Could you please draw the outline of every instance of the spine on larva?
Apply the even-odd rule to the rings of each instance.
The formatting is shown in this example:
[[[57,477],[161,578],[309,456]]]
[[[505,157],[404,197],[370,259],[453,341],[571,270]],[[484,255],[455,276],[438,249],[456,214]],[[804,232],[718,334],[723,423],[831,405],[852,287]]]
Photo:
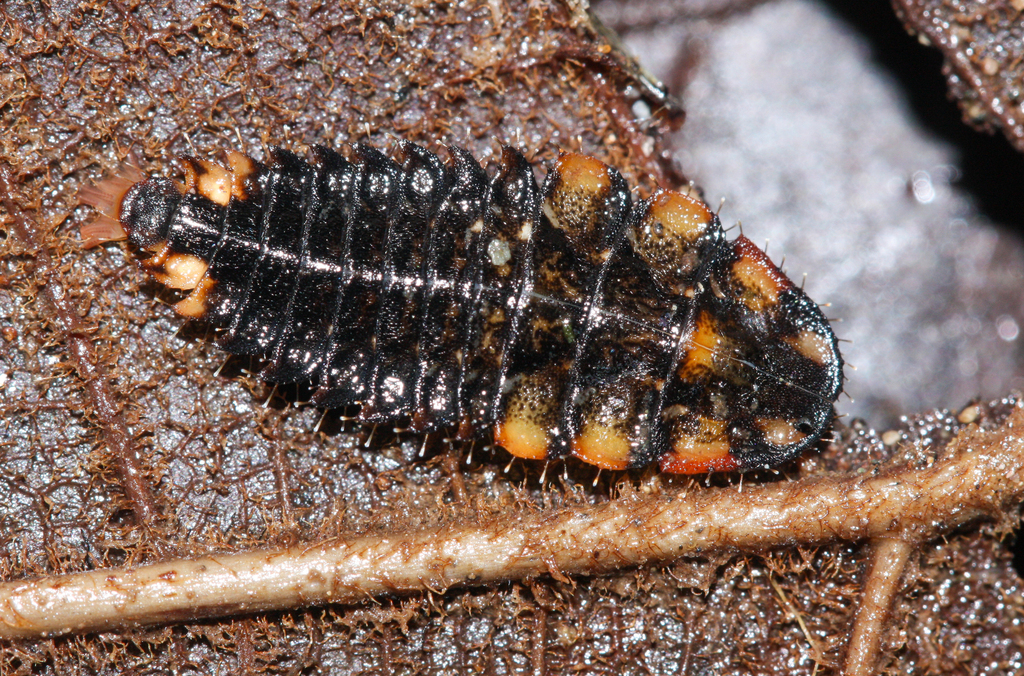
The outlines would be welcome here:
[[[402,143],[399,162],[366,145],[354,145],[347,158],[318,146],[308,160],[275,148],[264,164],[237,153],[228,154],[228,167],[186,157],[187,184],[183,189],[168,178],[144,178],[105,201],[156,280],[189,293],[175,307],[184,316],[202,318],[218,328],[217,342],[225,351],[264,359],[263,379],[275,383],[312,382],[314,404],[328,408],[359,405],[361,419],[372,423],[402,422],[417,432],[455,428],[463,438],[491,426],[496,442],[518,457],[544,459],[571,455],[605,468],[622,469],[659,461],[664,471],[685,473],[775,466],[815,443],[831,421],[832,405],[841,387],[842,362],[833,333],[817,307],[744,237],[727,242],[717,216],[697,199],[665,189],[634,205],[626,182],[616,170],[592,158],[563,152],[538,187],[532,167],[518,151],[506,147],[492,179],[465,150],[449,147],[447,162],[416,144]]]

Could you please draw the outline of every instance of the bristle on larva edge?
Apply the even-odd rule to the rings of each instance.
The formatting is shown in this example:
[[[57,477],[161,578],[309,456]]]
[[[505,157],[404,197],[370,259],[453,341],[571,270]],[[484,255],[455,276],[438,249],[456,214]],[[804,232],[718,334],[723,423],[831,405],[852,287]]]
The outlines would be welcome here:
[[[91,206],[100,212],[100,216],[81,227],[80,232],[84,248],[91,248],[106,242],[126,239],[127,235],[119,221],[120,206],[126,192],[135,184],[147,178],[138,168],[131,165],[122,165],[116,174],[107,177],[93,185],[85,185],[78,192],[78,203]]]

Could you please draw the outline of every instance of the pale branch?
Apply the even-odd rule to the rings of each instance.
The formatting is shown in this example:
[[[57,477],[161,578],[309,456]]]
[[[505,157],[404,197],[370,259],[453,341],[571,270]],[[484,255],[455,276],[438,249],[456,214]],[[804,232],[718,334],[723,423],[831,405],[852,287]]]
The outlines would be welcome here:
[[[381,595],[443,590],[543,575],[598,574],[625,567],[720,551],[761,551],[780,546],[889,538],[922,543],[979,517],[997,517],[1024,496],[1024,411],[1018,405],[1003,425],[989,432],[972,427],[960,433],[928,468],[894,467],[873,476],[841,475],[753,486],[716,488],[653,496],[630,495],[596,506],[527,514],[485,524],[457,524],[402,534],[367,535],[284,549],[181,560],[127,570],[102,570],[0,585],[0,638],[37,637],[335,603],[353,605]]]
[[[880,652],[881,640],[908,560],[915,547],[911,542],[893,538],[882,538],[873,543],[870,568],[865,579],[863,591],[856,615],[844,666],[843,676],[871,676],[875,674]]]

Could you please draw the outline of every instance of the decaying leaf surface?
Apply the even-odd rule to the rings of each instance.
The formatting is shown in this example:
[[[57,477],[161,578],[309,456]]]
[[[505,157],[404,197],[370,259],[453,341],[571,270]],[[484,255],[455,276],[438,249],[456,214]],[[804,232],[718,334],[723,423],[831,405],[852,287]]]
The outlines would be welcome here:
[[[948,80],[950,95],[958,101],[967,122],[990,131],[1000,128],[1018,151],[1024,152],[1024,27],[1020,19],[1024,4],[1017,0],[990,2],[950,2],[943,0],[895,0],[894,5],[909,30],[918,35],[922,42],[933,45],[940,50],[945,59],[943,71]]]
[[[581,149],[626,169],[635,183],[670,172],[643,156],[645,130],[622,125],[634,97],[628,79],[590,50],[599,46],[570,8],[532,3],[348,5],[97,2],[5,5],[0,14],[0,196],[5,238],[0,283],[2,422],[0,429],[0,574],[3,580],[309,542],[355,534],[387,536],[427,525],[471,521],[500,527],[510,513],[603,502],[616,493],[611,478],[575,464],[553,469],[542,487],[537,466],[505,468],[506,456],[457,448],[450,455],[443,442],[413,436],[361,429],[331,414],[317,430],[321,411],[288,405],[246,374],[249,364],[229,360],[203,341],[204,327],[183,325],[117,246],[81,251],[75,230],[90,215],[76,207],[76,188],[127,161],[172,176],[176,154],[210,155],[238,144],[260,154],[263,144],[333,144],[366,139],[386,148],[391,134],[421,142],[458,142],[486,161],[506,141],[548,158],[559,147]],[[335,607],[4,645],[0,670],[63,674],[174,670],[181,673],[463,673],[826,673],[840,663],[867,556],[860,546],[852,545],[751,556],[697,559],[590,580],[552,578],[390,600],[362,607]],[[916,667],[943,673],[979,673],[990,664],[1009,672],[1021,659],[1021,595],[1007,555],[992,532],[971,530],[925,549],[888,637],[894,674]],[[790,472],[866,471],[892,453],[870,430],[853,428],[827,453]],[[962,424],[938,412],[911,421],[900,441],[939,448]],[[625,479],[653,491],[680,489],[688,480],[643,475]],[[992,427],[1006,415],[1006,403],[985,410],[980,421]]]

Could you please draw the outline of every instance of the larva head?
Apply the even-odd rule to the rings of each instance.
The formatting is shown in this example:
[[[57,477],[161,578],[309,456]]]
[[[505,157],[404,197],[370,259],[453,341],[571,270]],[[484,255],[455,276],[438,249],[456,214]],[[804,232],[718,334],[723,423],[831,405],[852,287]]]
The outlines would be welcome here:
[[[720,253],[702,290],[698,290],[671,379],[666,382],[661,417],[664,426],[667,452],[658,458],[663,471],[685,473],[730,469],[752,469],[774,467],[796,456],[817,441],[832,420],[832,406],[842,386],[842,362],[835,337],[819,308],[798,288],[752,243],[742,235]]]
[[[717,216],[700,200],[675,191],[659,190],[635,210],[633,221],[627,234],[636,253],[649,267],[657,284],[665,291],[675,294],[686,294],[694,285],[704,264],[711,260],[710,252],[721,244],[724,235]]]
[[[149,178],[132,164],[121,165],[116,173],[95,184],[83,186],[79,193],[79,202],[93,207],[100,212],[99,216],[80,230],[86,249],[105,242],[128,239],[135,246],[151,252],[167,239],[174,215],[183,201],[199,197],[221,207],[226,206],[231,199],[248,200],[259,188],[258,178],[263,166],[242,153],[228,151],[226,167],[209,161],[188,157],[181,158],[185,171],[185,185],[163,178]]]
[[[140,249],[150,250],[166,240],[172,218],[182,200],[182,194],[171,179],[155,177],[135,184],[125,194],[120,206],[119,221],[126,234],[129,242]]]

